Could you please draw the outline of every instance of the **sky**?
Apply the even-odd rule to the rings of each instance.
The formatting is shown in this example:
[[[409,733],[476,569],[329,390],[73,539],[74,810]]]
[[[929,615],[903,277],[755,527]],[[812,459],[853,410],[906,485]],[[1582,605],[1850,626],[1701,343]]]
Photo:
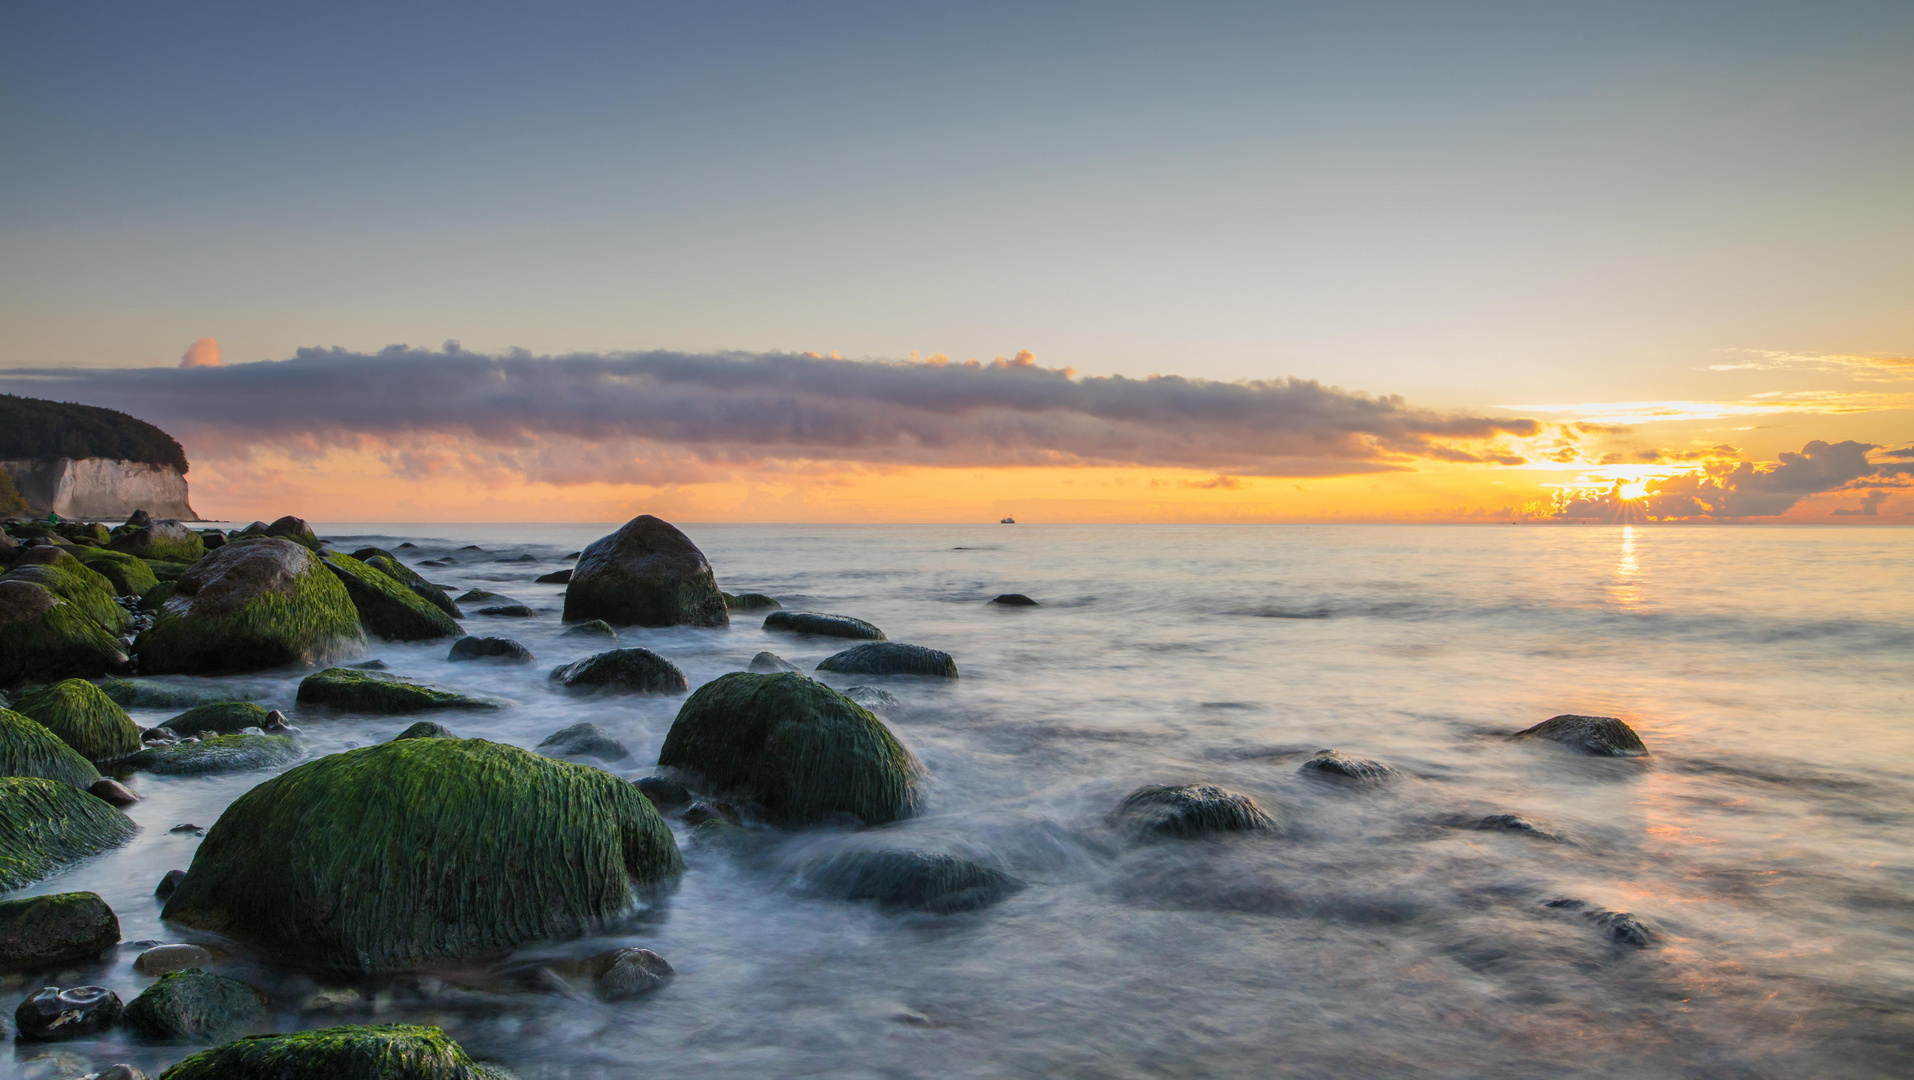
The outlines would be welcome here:
[[[202,515],[330,520],[619,520],[644,511],[690,520],[1099,521],[1914,521],[1914,5],[1653,3],[413,5],[15,4],[0,21],[0,391],[122,407],[181,438]]]

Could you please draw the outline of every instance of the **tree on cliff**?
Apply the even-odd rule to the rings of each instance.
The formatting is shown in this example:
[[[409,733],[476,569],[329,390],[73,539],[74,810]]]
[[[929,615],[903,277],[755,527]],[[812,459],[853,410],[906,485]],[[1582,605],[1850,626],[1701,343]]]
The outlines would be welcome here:
[[[22,513],[27,510],[28,504],[17,488],[10,474],[3,469],[0,469],[0,514]]]
[[[159,428],[121,412],[106,408],[0,394],[0,460],[71,458],[104,458],[173,467],[183,475],[189,464],[180,443]],[[5,503],[5,493],[0,490],[0,505]]]

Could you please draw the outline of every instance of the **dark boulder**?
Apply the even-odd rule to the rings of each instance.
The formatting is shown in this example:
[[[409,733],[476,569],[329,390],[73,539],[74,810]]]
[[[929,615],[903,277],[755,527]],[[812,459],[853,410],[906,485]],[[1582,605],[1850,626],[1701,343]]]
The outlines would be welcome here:
[[[873,901],[886,908],[929,912],[942,914],[976,909],[994,904],[1022,887],[1021,882],[999,871],[951,854],[916,850],[845,851],[808,865],[801,874],[804,889],[846,901]]]
[[[800,670],[774,653],[767,651],[761,651],[755,655],[749,663],[748,670],[752,672],[764,673],[796,672]]]
[[[1533,738],[1556,742],[1585,754],[1614,757],[1640,757],[1648,753],[1640,737],[1624,722],[1616,718],[1562,714],[1513,735],[1515,739]]]
[[[619,761],[630,757],[629,750],[597,724],[579,723],[556,732],[537,745],[539,753],[554,757],[591,757],[606,761]]]
[[[153,979],[170,972],[202,967],[215,961],[215,957],[208,949],[192,944],[163,944],[146,949],[133,961],[133,968],[136,973]]]
[[[535,583],[544,584],[568,584],[572,578],[574,571],[570,569],[565,569],[538,576],[534,579]]]
[[[248,1028],[265,1018],[266,995],[240,981],[207,973],[197,967],[168,972],[125,1006],[121,1023],[135,1036],[152,1041],[207,1041]]]
[[[167,872],[156,887],[154,894],[156,898],[163,902],[169,899],[178,886],[186,878],[186,872],[181,869],[174,869]]]
[[[0,581],[29,582],[40,586],[71,605],[104,629],[116,635],[126,632],[131,623],[131,615],[116,602],[117,592],[109,579],[87,566],[72,554],[58,547],[40,546],[24,551]]]
[[[173,593],[158,610],[155,624],[135,642],[142,672],[206,674],[243,672],[287,665],[325,662],[360,651],[364,644],[359,615],[345,586],[308,549],[288,540],[267,538],[225,546],[202,559],[177,582]]]
[[[570,626],[559,634],[559,638],[601,638],[616,642],[618,638],[616,629],[602,620],[592,620]]]
[[[663,812],[686,806],[692,801],[692,794],[684,783],[674,778],[662,776],[648,776],[633,782],[635,786]]]
[[[688,680],[682,670],[658,654],[642,648],[625,648],[598,654],[555,668],[548,678],[569,690],[582,691],[602,690],[633,693],[682,693],[689,690]]]
[[[67,679],[21,696],[12,706],[16,712],[38,723],[95,764],[116,761],[138,752],[141,747],[140,729],[112,699],[92,683],[79,679]]]
[[[447,659],[456,662],[483,661],[495,661],[513,664],[527,664],[533,662],[533,654],[523,645],[508,638],[466,636],[453,644]]]
[[[652,515],[643,515],[585,548],[566,591],[563,617],[566,623],[600,618],[615,625],[724,627],[730,622],[712,570],[702,552],[678,529]]]
[[[117,995],[102,986],[82,986],[64,990],[57,987],[46,987],[23,1000],[14,1012],[16,1036],[20,1041],[37,1042],[60,1041],[97,1035],[112,1028],[122,1013],[122,1004]]]
[[[875,641],[887,640],[883,631],[870,623],[853,617],[824,613],[777,611],[766,617],[762,627],[765,631],[779,631]]]
[[[0,973],[48,969],[63,962],[93,958],[120,941],[120,927],[116,915],[96,893],[70,892],[0,902]]]
[[[373,546],[355,551],[351,557],[399,582],[452,619],[463,618],[462,612],[442,588],[426,580],[388,551]]]
[[[879,675],[912,675],[956,679],[959,675],[954,661],[948,653],[915,645],[891,642],[875,642],[853,647],[833,655],[818,664],[816,671],[843,674]]]
[[[135,556],[105,549],[90,549],[75,556],[82,564],[107,579],[119,596],[141,596],[160,584],[150,563]]]
[[[1117,827],[1141,836],[1190,837],[1213,833],[1272,829],[1275,825],[1273,818],[1250,796],[1212,785],[1191,785],[1171,786],[1151,785],[1139,789],[1127,797],[1115,811],[1112,821]]]
[[[260,705],[248,702],[229,701],[198,705],[165,722],[164,726],[182,734],[197,734],[204,731],[210,731],[216,734],[234,734],[252,727],[264,729],[271,723],[271,712]]]
[[[990,602],[994,604],[1013,607],[1023,607],[1038,606],[1037,602],[1024,594],[1018,593],[1008,593],[996,596]]]
[[[297,760],[302,755],[293,740],[285,735],[243,734],[220,735],[170,744],[151,745],[127,760],[127,766],[162,775],[191,775],[243,771],[281,766]]]
[[[277,538],[291,541],[316,551],[320,546],[320,540],[304,520],[292,515],[285,515],[269,524],[256,521],[243,530],[229,534],[229,541],[260,538]]]
[[[648,949],[624,948],[600,954],[591,958],[589,967],[600,996],[607,1001],[627,1000],[660,988],[674,976],[675,970],[662,956]]]
[[[1324,749],[1303,763],[1298,770],[1303,774],[1342,782],[1370,783],[1389,779],[1396,771],[1388,765],[1371,760],[1350,757],[1332,749]]]
[[[445,709],[469,709],[492,710],[500,707],[498,702],[415,683],[403,677],[384,672],[341,668],[330,668],[306,677],[300,684],[296,699],[299,704],[382,715],[395,715]]]

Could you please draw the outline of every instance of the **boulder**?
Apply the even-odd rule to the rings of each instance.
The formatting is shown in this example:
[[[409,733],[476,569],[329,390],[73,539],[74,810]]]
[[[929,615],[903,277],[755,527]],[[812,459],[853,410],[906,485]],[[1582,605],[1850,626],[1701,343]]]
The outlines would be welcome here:
[[[356,550],[352,557],[396,580],[448,616],[454,619],[463,618],[462,612],[441,587],[426,580],[388,551],[373,547]]]
[[[817,665],[817,671],[844,674],[887,675],[914,675],[957,679],[959,671],[948,653],[919,646],[892,642],[859,645],[832,655]]]
[[[209,552],[225,545],[227,541],[227,535],[225,531],[214,528],[199,531],[204,549]]]
[[[634,785],[661,811],[668,811],[688,805],[693,799],[687,786],[675,778],[663,776],[649,776],[634,781]]]
[[[529,606],[518,603],[492,605],[479,608],[473,613],[478,616],[516,618],[536,618],[537,612]]]
[[[626,648],[601,653],[555,668],[548,678],[569,690],[580,691],[602,690],[632,693],[682,693],[689,690],[688,680],[682,670],[658,654],[644,648]]]
[[[1515,739],[1534,738],[1555,742],[1585,754],[1614,757],[1638,757],[1647,755],[1647,749],[1635,731],[1618,718],[1562,714],[1513,735]]]
[[[289,540],[267,538],[228,545],[206,556],[176,583],[174,592],[157,611],[155,624],[134,643],[143,674],[244,672],[286,665],[320,663],[356,653],[365,646],[359,616],[345,587],[309,550]]]
[[[225,734],[241,732],[250,727],[265,728],[271,723],[270,711],[259,705],[248,702],[229,701],[198,705],[160,725],[183,735],[195,735],[203,731]]]
[[[302,755],[290,736],[262,734],[228,734],[192,741],[182,741],[174,744],[149,746],[126,761],[127,766],[162,775],[189,775],[271,768],[291,763]]]
[[[0,577],[0,687],[71,677],[91,677],[123,671],[128,667],[128,653],[117,633],[102,626],[80,608],[38,583]]]
[[[140,596],[137,605],[139,612],[147,614],[153,614],[160,610],[166,600],[172,596],[177,582],[160,582]]]
[[[628,749],[596,724],[580,723],[561,730],[548,737],[537,746],[538,752],[555,757],[593,757],[606,762],[624,760],[630,756]]]
[[[119,782],[102,776],[87,787],[89,793],[118,808],[124,809],[141,801],[140,797]]]
[[[546,584],[568,584],[573,576],[574,570],[566,569],[538,576],[534,579],[535,583]]]
[[[149,564],[136,556],[106,549],[93,549],[76,556],[81,563],[106,578],[118,596],[141,596],[160,582]]]
[[[841,691],[845,696],[865,708],[874,712],[888,711],[901,705],[900,699],[884,689],[867,686],[854,686]]]
[[[298,704],[383,715],[394,715],[445,709],[498,709],[500,703],[415,683],[403,677],[379,671],[342,668],[330,668],[306,677],[299,685],[296,698]]]
[[[133,1035],[147,1040],[171,1042],[182,1041],[205,1042],[253,1026],[265,1017],[266,996],[243,982],[208,973],[196,967],[167,972],[124,1007],[122,1023]]]
[[[12,568],[0,580],[30,582],[40,585],[58,597],[72,604],[82,613],[116,636],[128,630],[131,617],[115,600],[117,593],[111,582],[104,576],[86,566],[71,554],[57,547],[42,546],[25,551]]]
[[[388,640],[399,641],[431,640],[463,634],[461,628],[451,617],[401,582],[376,569],[348,556],[330,553],[322,556],[321,562],[343,585],[366,631]]]
[[[162,903],[169,899],[178,886],[185,878],[186,872],[180,869],[174,869],[167,872],[156,887],[154,894]]]
[[[674,976],[676,970],[659,953],[643,948],[624,948],[600,954],[589,959],[589,967],[600,996],[607,1001],[627,1000],[660,988]]]
[[[800,670],[774,653],[767,651],[761,651],[754,656],[747,667],[749,671],[759,673],[771,673],[796,672]]]
[[[35,1042],[60,1041],[97,1035],[110,1029],[119,1019],[122,1009],[121,1000],[111,990],[100,986],[82,986],[64,990],[58,987],[45,987],[22,1001],[14,1013],[16,1036],[20,1041]]]
[[[665,739],[658,764],[699,774],[715,790],[735,792],[759,806],[768,820],[803,824],[844,813],[873,826],[912,816],[918,806],[921,764],[874,715],[820,682],[799,674],[729,673],[701,687],[686,700]]]
[[[585,548],[566,589],[563,619],[568,622],[602,619],[615,625],[725,627],[730,622],[711,567],[700,550],[677,528],[651,515],[643,515]]]
[[[90,761],[47,728],[28,717],[0,707],[0,775],[48,779],[85,789],[102,778]]]
[[[526,664],[534,662],[533,654],[523,645],[508,638],[466,636],[454,643],[447,658],[452,662],[493,661],[514,664]]]
[[[951,854],[916,850],[853,850],[839,853],[806,866],[801,876],[804,889],[822,895],[849,901],[874,901],[882,907],[943,914],[976,909],[994,904],[1022,887],[1022,883],[1004,873]]]
[[[15,711],[35,721],[95,764],[116,761],[138,752],[141,747],[140,729],[113,700],[93,684],[81,679],[67,679],[21,696],[14,706]]]
[[[782,603],[767,594],[753,592],[740,594],[720,593],[728,610],[754,611],[780,608]]]
[[[249,540],[260,538],[276,538],[290,540],[316,552],[320,546],[319,539],[307,523],[296,516],[286,515],[268,524],[256,521],[244,529],[228,535],[228,541]]]
[[[616,642],[618,638],[616,629],[602,620],[596,619],[570,626],[559,634],[559,638],[601,638]]]
[[[438,723],[427,721],[419,721],[410,726],[390,741],[396,741],[408,739],[435,738],[455,739],[460,737]]]
[[[201,535],[175,519],[161,519],[137,527],[130,521],[114,531],[107,548],[141,558],[191,563],[205,555],[205,544]]]
[[[1276,823],[1250,796],[1212,785],[1189,785],[1173,786],[1151,785],[1139,789],[1127,797],[1113,814],[1112,823],[1121,829],[1143,837],[1192,837],[1211,833],[1271,829]]]
[[[1024,594],[1018,593],[1008,593],[996,596],[989,602],[999,605],[1013,607],[1023,607],[1038,606],[1037,602]]]
[[[1375,782],[1387,779],[1395,774],[1395,770],[1387,765],[1376,761],[1349,757],[1333,749],[1324,749],[1301,764],[1299,771],[1306,775],[1347,782]]]
[[[94,958],[120,941],[120,927],[116,915],[98,895],[90,892],[70,892],[0,902],[0,973],[42,970],[67,962]]]
[[[325,1028],[294,1033],[250,1036],[192,1055],[166,1071],[159,1080],[511,1080],[510,1072],[476,1063],[437,1027],[392,1024]]]
[[[768,631],[779,631],[875,641],[887,640],[883,631],[872,624],[849,616],[809,612],[775,611],[765,619],[761,629]]]
[[[175,582],[193,567],[194,563],[175,562],[152,560],[142,560],[154,575],[158,582],[162,583]]]
[[[102,692],[123,708],[182,709],[205,704],[221,703],[230,700],[229,691],[214,687],[180,687],[152,680],[110,679],[96,684]]]
[[[461,605],[470,604],[478,604],[490,602],[516,603],[511,598],[491,591],[479,588],[474,588],[468,590],[457,598],[456,603]]]
[[[683,869],[671,832],[650,802],[632,785],[604,771],[477,739],[420,738],[390,742],[321,757],[266,781],[234,800],[200,844],[188,873],[162,911],[167,921],[235,937],[302,966],[352,973],[407,971],[498,956],[525,942],[586,935],[631,912],[635,886],[659,885]]]
[[[215,961],[214,955],[208,949],[192,944],[163,944],[144,950],[134,961],[132,966],[136,973],[151,978],[160,976],[170,972],[202,967]]]

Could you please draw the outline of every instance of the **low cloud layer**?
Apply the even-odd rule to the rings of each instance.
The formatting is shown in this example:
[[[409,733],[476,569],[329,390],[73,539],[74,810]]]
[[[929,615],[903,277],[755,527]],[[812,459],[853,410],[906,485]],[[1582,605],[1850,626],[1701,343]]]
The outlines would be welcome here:
[[[1727,456],[1708,460],[1696,470],[1648,482],[1638,495],[1619,482],[1607,491],[1563,499],[1554,516],[1570,519],[1623,520],[1641,515],[1660,520],[1685,519],[1731,520],[1782,515],[1812,495],[1843,490],[1866,491],[1858,509],[1831,511],[1837,517],[1876,517],[1888,494],[1882,489],[1904,487],[1914,468],[1897,450],[1875,454],[1881,447],[1851,440],[1832,444],[1819,440],[1807,443],[1799,453],[1781,452],[1779,462],[1762,464],[1733,460],[1734,446],[1716,447]],[[1638,456],[1656,462],[1693,460],[1696,455],[1650,451]]]
[[[1536,420],[1445,414],[1296,379],[1232,383],[1180,378],[1075,377],[1070,371],[1040,367],[1029,353],[987,364],[854,361],[808,355],[644,353],[492,356],[465,352],[450,343],[443,353],[395,347],[373,354],[307,348],[290,360],[181,369],[0,371],[0,386],[10,392],[109,405],[174,430],[192,446],[230,454],[247,444],[427,446],[448,436],[478,442],[499,466],[554,483],[628,479],[630,461],[692,458],[703,464],[818,460],[955,466],[1113,464],[1190,468],[1226,475],[1321,477],[1403,469],[1420,460],[1521,464],[1506,442],[1543,433]],[[596,468],[580,470],[575,457],[590,447]]]

